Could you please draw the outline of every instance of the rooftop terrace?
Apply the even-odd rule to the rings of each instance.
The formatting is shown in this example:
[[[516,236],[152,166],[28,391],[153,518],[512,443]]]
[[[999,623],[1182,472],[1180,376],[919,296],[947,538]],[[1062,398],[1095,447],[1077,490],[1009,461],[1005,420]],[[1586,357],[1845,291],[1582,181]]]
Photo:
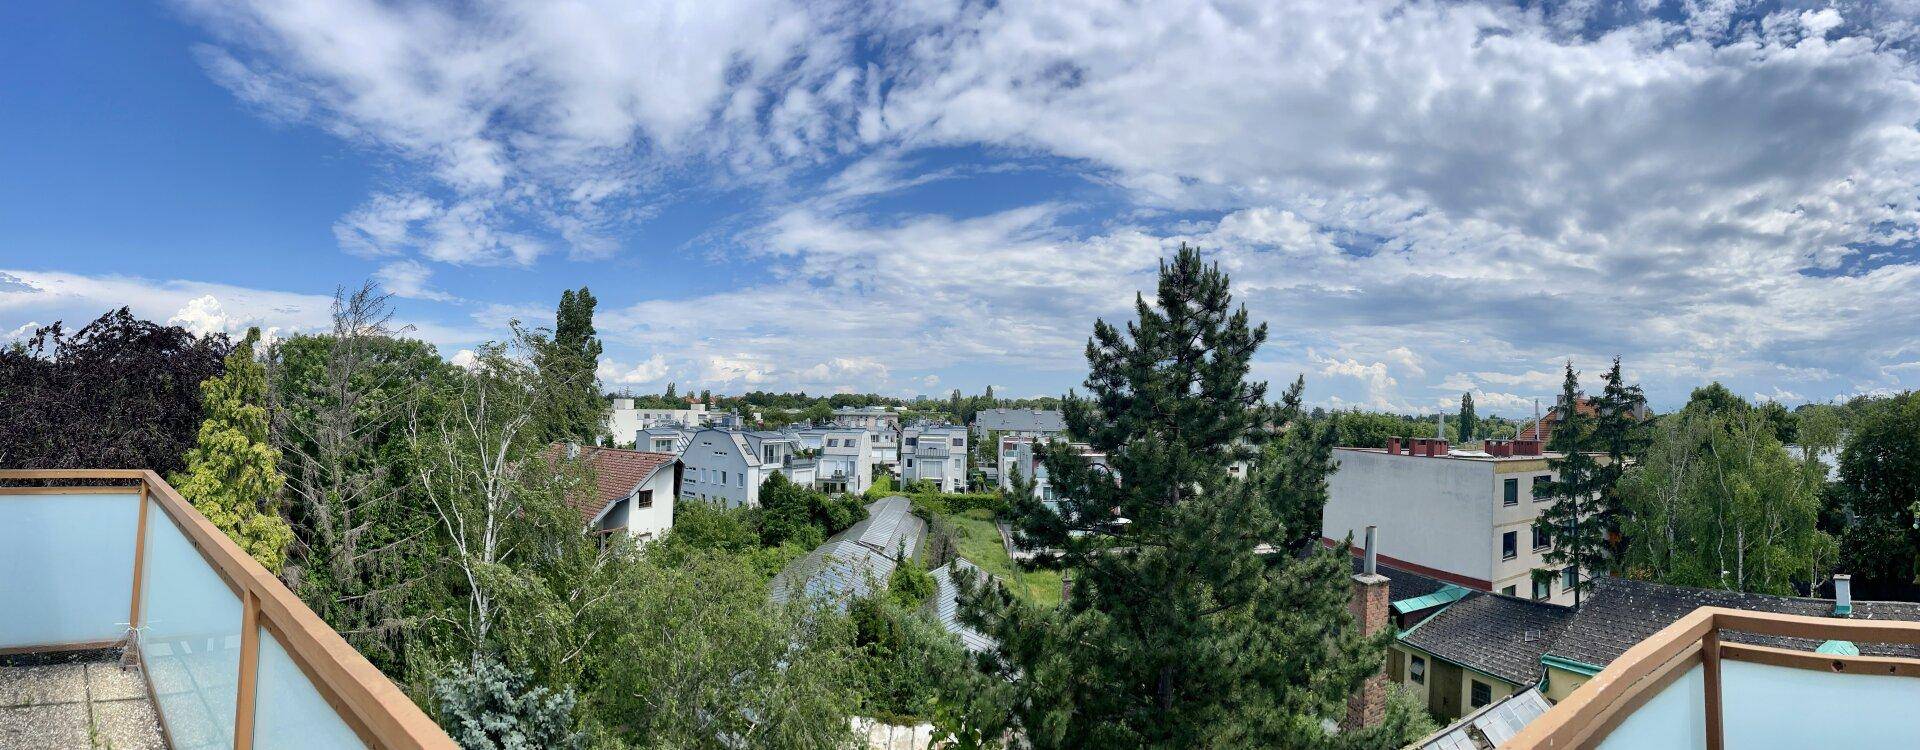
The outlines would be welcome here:
[[[0,470],[0,483],[31,486],[0,486],[0,686],[0,748],[154,747],[195,748],[454,748],[453,742],[412,701],[262,567],[213,526],[153,472],[140,470]]]
[[[1627,650],[1599,673],[1501,747],[1513,750],[1557,748],[1695,748],[1920,747],[1920,724],[1912,719],[1920,694],[1920,659],[1898,656],[1860,656],[1856,644],[1920,645],[1920,623],[1763,613],[1704,606]],[[1727,633],[1750,634],[1775,645],[1727,641]]]

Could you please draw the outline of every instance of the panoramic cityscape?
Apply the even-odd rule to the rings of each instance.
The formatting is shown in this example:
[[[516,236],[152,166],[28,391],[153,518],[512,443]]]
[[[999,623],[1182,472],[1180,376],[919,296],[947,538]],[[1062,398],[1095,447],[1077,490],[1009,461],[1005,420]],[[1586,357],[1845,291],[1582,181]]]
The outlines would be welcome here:
[[[1920,459],[1920,6],[1906,0],[1728,2],[712,0],[706,3],[488,0],[141,0],[0,8],[0,655],[0,749],[137,748],[816,748],[943,750],[1078,748],[1759,748],[1920,747]]]

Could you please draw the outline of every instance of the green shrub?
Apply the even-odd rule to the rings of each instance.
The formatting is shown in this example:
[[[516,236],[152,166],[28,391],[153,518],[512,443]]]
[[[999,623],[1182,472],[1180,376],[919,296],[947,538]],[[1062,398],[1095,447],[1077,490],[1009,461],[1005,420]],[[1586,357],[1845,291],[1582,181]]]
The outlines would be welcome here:
[[[471,667],[456,665],[450,672],[435,683],[434,692],[439,708],[441,726],[466,750],[505,750],[523,748],[584,748],[585,736],[572,729],[572,714],[576,701],[572,690],[555,693],[544,687],[530,687],[530,675],[489,659],[483,659]]]

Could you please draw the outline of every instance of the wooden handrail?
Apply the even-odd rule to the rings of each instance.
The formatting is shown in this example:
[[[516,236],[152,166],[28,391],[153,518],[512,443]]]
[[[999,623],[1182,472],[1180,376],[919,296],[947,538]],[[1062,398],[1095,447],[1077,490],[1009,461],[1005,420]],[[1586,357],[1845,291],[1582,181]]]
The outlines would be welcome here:
[[[1502,746],[1503,750],[1535,750],[1590,747],[1600,743],[1618,722],[1676,678],[1676,664],[1703,664],[1706,672],[1702,698],[1706,714],[1706,747],[1716,750],[1722,747],[1720,661],[1731,660],[1830,672],[1920,677],[1920,659],[1835,655],[1726,642],[1720,635],[1722,630],[1812,640],[1842,640],[1877,643],[1920,644],[1920,622],[1880,621],[1774,614],[1715,607],[1701,607],[1629,649],[1548,712],[1533,721]]]
[[[296,597],[281,582],[206,519],[157,474],[149,470],[112,469],[72,470],[0,470],[0,480],[69,480],[136,479],[140,485],[85,488],[101,492],[141,491],[161,509],[224,582],[234,589],[243,606],[243,619],[248,623],[256,622],[275,637],[321,695],[370,747],[403,750],[424,749],[451,750],[457,746],[411,699]],[[247,691],[257,684],[257,658],[242,658],[238,685]],[[237,703],[252,707],[253,695],[240,695]],[[244,740],[236,739],[236,748],[251,744],[251,734]],[[144,547],[144,525],[136,547]],[[237,734],[250,722],[236,722]],[[242,630],[243,640],[253,635]]]

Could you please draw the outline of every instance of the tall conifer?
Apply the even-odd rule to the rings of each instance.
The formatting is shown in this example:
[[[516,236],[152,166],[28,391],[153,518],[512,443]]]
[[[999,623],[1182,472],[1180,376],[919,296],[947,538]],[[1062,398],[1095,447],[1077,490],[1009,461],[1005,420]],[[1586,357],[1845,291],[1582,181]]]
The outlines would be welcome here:
[[[1286,440],[1286,449],[1261,450],[1273,436],[1265,427],[1297,420],[1297,398],[1278,411],[1263,404],[1265,384],[1247,381],[1250,361],[1267,334],[1231,303],[1226,275],[1185,246],[1171,262],[1162,264],[1156,301],[1137,300],[1138,320],[1121,329],[1100,321],[1088,346],[1087,396],[1067,396],[1063,408],[1071,438],[1106,458],[1102,467],[1065,442],[1047,445],[1042,455],[1057,506],[1022,492],[1010,493],[1010,520],[1023,547],[1040,550],[1038,564],[1072,570],[1072,590],[1060,609],[1042,609],[1020,603],[999,587],[968,591],[964,617],[1001,644],[981,661],[986,672],[1011,686],[1011,727],[1033,748],[1399,746],[1411,737],[1376,737],[1383,729],[1334,737],[1324,727],[1342,717],[1347,696],[1382,665],[1386,641],[1362,636],[1348,612],[1350,564],[1346,549],[1275,552],[1275,546],[1306,535],[1289,525],[1317,517],[1331,466],[1321,438]],[[1228,472],[1235,461],[1249,462],[1244,480]]]
[[[202,382],[206,418],[199,430],[196,445],[186,453],[186,470],[169,478],[172,484],[195,508],[267,569],[278,574],[293,536],[290,526],[280,515],[276,504],[285,479],[277,467],[281,453],[269,443],[268,388],[265,367],[254,358],[261,332],[255,327],[225,359],[225,373]]]

